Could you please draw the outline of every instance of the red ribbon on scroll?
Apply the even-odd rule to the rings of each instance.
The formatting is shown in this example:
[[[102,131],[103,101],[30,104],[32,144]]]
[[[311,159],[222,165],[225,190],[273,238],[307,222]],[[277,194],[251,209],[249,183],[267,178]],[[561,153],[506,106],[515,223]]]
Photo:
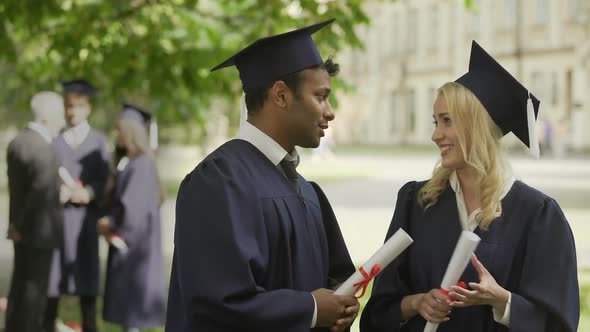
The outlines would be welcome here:
[[[379,264],[375,264],[372,268],[370,274],[368,274],[362,266],[359,270],[359,272],[363,275],[364,279],[363,280],[353,285],[355,287],[355,291],[354,293],[356,298],[358,299],[363,297],[370,282],[381,270],[381,266]],[[359,296],[355,295],[362,289],[362,291],[360,295]]]
[[[459,288],[467,289],[467,284],[463,281],[459,281],[456,286],[461,287]],[[450,291],[442,288],[440,288],[440,290],[443,294],[448,295]],[[451,297],[454,302],[455,299]]]

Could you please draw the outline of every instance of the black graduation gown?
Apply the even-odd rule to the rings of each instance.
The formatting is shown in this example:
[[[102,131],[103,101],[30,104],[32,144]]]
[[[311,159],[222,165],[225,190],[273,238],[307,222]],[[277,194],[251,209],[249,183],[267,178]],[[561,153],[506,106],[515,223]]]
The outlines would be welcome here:
[[[162,250],[160,215],[160,187],[155,162],[145,154],[130,160],[126,167],[117,176],[113,196],[113,206],[110,212],[114,232],[122,236],[128,247],[127,252],[122,252],[112,246],[109,247],[105,288],[103,314],[104,320],[128,327],[144,328],[164,325],[165,315],[165,293],[164,268]]]
[[[314,301],[310,292],[318,288],[334,286],[331,281],[342,282],[355,271],[330,205],[320,189],[300,177],[301,196],[298,195],[287,179],[275,165],[253,145],[243,140],[231,140],[208,156],[183,182],[178,195],[176,211],[175,246],[169,294],[166,331],[170,332],[209,331],[282,331],[286,332],[309,331],[314,309]]]
[[[97,221],[102,212],[98,203],[102,200],[104,189],[109,173],[109,165],[110,155],[107,148],[107,140],[105,136],[95,129],[91,128],[85,140],[78,146],[74,148],[67,144],[62,134],[55,139],[54,145],[61,164],[71,175],[75,179],[79,179],[84,186],[89,185],[95,193],[95,199],[87,205],[82,205],[67,203],[64,208],[64,239],[61,252],[54,255],[48,293],[52,298],[63,294],[71,294],[87,296],[97,296],[99,291],[99,262]]]
[[[453,309],[450,321],[440,324],[438,332],[452,331],[487,332],[495,331],[576,332],[580,311],[576,258],[573,235],[566,219],[557,203],[551,198],[517,180],[502,202],[502,216],[495,220],[487,232],[478,228],[474,231],[482,238],[475,254],[499,284],[512,293],[510,329],[494,321],[491,306],[479,306]],[[399,192],[395,212],[387,237],[391,236],[397,229],[402,228],[412,236],[414,243],[376,278],[372,295],[361,318],[361,332],[392,331],[423,331],[425,321],[419,314],[401,326],[400,315],[400,300],[407,295],[426,292],[439,287],[461,231],[455,195],[450,186],[443,192],[438,203],[425,210],[416,203],[416,193],[424,183],[409,182]],[[470,263],[461,279],[466,282],[479,282],[478,275]]]

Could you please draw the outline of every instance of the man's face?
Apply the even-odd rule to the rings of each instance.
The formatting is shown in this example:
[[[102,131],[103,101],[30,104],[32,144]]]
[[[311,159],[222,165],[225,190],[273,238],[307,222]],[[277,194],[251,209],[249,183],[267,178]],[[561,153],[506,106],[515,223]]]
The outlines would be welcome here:
[[[66,115],[67,121],[70,126],[76,126],[81,123],[87,119],[91,111],[91,107],[90,102],[88,96],[80,95],[72,93],[67,93],[65,100],[65,105]]]
[[[335,116],[329,101],[329,97],[331,90],[331,77],[325,69],[307,69],[301,72],[302,77],[299,88],[299,96],[294,96],[292,102],[289,106],[287,118],[287,125],[290,141],[295,145],[307,148],[315,148],[319,146],[321,137],[324,137],[324,132],[328,127],[328,122],[333,120]]]

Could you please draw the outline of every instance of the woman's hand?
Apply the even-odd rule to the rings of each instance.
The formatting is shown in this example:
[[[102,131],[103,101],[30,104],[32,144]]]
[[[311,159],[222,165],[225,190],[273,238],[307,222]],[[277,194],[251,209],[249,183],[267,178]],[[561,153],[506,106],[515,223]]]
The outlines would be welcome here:
[[[471,261],[479,276],[480,283],[469,283],[469,285],[473,290],[464,289],[460,287],[456,286],[451,287],[451,291],[448,295],[455,300],[451,303],[452,307],[458,308],[479,305],[490,305],[500,312],[504,312],[510,295],[510,292],[498,285],[496,281],[475,255],[473,255]]]
[[[442,292],[438,289],[433,289],[427,293],[423,293],[406,296],[402,301],[401,308],[402,306],[402,319],[407,320],[418,314],[428,321],[436,323],[441,323],[449,320],[448,315],[450,312],[451,307],[450,305],[451,301],[450,297]]]

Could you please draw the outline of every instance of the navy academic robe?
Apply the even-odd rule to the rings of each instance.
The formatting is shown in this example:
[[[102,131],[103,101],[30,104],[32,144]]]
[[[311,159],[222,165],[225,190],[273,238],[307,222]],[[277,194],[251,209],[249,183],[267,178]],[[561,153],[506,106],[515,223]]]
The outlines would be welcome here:
[[[54,256],[50,278],[49,296],[54,297],[64,293],[88,296],[97,296],[99,291],[99,263],[97,221],[101,214],[99,204],[102,200],[105,186],[109,173],[109,165],[110,155],[107,149],[107,138],[97,130],[91,128],[86,138],[78,147],[74,148],[67,144],[62,135],[55,139],[54,144],[61,166],[65,167],[74,179],[79,179],[84,186],[91,186],[95,194],[95,199],[88,205],[66,204],[64,208],[64,241],[60,252]]]
[[[314,309],[314,301],[310,292],[319,288],[327,288],[343,281],[355,271],[337,223],[328,201],[319,188],[299,177],[300,197],[283,173],[254,146],[244,140],[231,140],[208,156],[183,182],[178,195],[176,213],[175,246],[170,286],[166,328],[167,332],[218,331],[275,331],[292,332],[309,331]]]
[[[128,252],[122,252],[112,246],[109,247],[103,311],[104,320],[124,326],[144,328],[164,325],[165,315],[165,289],[160,220],[160,186],[154,161],[146,155],[141,155],[129,161],[126,167],[117,176],[113,194],[110,216],[113,224],[113,231],[121,236],[128,246]]]
[[[510,329],[494,321],[491,306],[477,306],[453,309],[450,321],[440,324],[438,331],[473,332],[509,331],[514,332],[576,332],[580,311],[576,258],[573,235],[566,219],[557,203],[551,198],[517,180],[502,202],[502,215],[492,223],[487,232],[478,228],[474,231],[482,238],[475,254],[499,284],[512,293]],[[415,242],[376,278],[372,295],[361,317],[361,332],[395,331],[422,332],[426,322],[419,314],[403,324],[400,318],[400,304],[403,297],[410,294],[423,293],[439,287],[461,231],[455,195],[450,186],[442,193],[439,202],[425,210],[416,203],[416,193],[424,183],[409,182],[399,192],[394,215],[387,238],[400,228],[406,230]],[[461,279],[466,282],[479,282],[478,275],[470,263]]]

